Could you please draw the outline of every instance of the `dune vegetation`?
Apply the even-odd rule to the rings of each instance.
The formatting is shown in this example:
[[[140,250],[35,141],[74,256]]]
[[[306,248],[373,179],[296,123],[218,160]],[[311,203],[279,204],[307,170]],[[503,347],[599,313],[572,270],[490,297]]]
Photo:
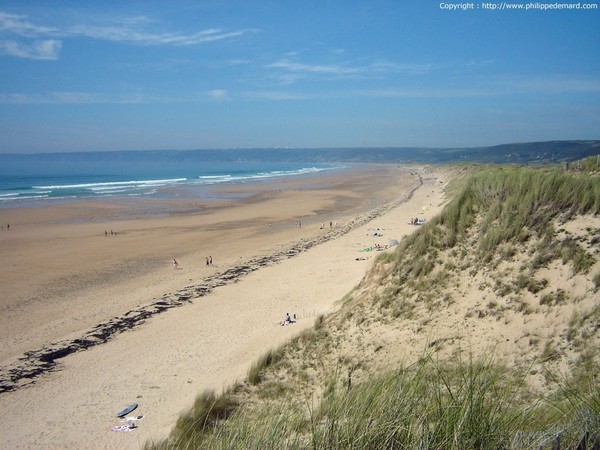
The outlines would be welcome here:
[[[281,347],[270,351],[253,365],[246,378],[222,393],[200,393],[191,409],[180,417],[168,440],[145,444],[148,449],[188,448],[225,449],[275,448],[311,449],[481,449],[600,448],[600,165],[597,157],[558,167],[491,166],[456,169],[444,211],[401,241],[396,250],[381,255],[360,285],[343,298],[336,313],[316,319],[315,326]]]

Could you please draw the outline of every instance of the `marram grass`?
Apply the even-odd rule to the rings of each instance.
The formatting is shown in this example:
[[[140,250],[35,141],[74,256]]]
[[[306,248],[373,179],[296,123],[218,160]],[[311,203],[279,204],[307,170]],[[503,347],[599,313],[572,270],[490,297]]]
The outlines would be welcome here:
[[[434,217],[424,226],[404,239],[394,253],[382,257],[383,262],[396,262],[401,281],[411,277],[423,277],[431,272],[437,252],[458,247],[475,234],[477,241],[477,258],[484,263],[490,262],[497,253],[502,244],[513,243],[520,244],[534,237],[550,240],[555,232],[552,223],[557,220],[565,220],[575,215],[591,214],[600,215],[600,178],[596,172],[567,172],[558,168],[492,167],[478,170],[470,177],[438,216]],[[573,262],[575,273],[586,270],[594,263],[585,254],[562,248],[548,257],[570,258]],[[539,251],[547,253],[547,249],[541,246]]]
[[[316,408],[309,399],[303,408],[285,400],[266,403],[257,409],[238,409],[228,418],[197,429],[195,435],[183,437],[176,429],[169,440],[146,447],[158,449],[272,449],[445,449],[537,449],[543,446],[550,448],[557,434],[561,434],[562,448],[574,448],[587,430],[590,439],[600,439],[600,395],[597,384],[591,383],[585,388],[572,389],[566,381],[551,399],[532,399],[525,391],[522,375],[487,359],[476,360],[467,359],[441,363],[426,355],[415,364],[375,376],[349,389],[340,379],[335,387]]]

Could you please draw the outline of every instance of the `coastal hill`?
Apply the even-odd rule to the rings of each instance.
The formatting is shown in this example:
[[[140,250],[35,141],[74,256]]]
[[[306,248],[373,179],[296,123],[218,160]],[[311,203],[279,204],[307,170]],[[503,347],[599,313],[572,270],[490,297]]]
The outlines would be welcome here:
[[[600,140],[567,140],[561,141],[518,143],[472,148],[420,148],[408,147],[370,148],[366,147],[348,148],[262,148],[238,149],[169,150],[137,151],[83,152],[73,153],[0,154],[0,165],[8,165],[15,160],[60,161],[61,154],[65,162],[90,162],[108,160],[121,160],[125,162],[134,162],[138,159],[146,160],[150,156],[154,162],[167,161],[179,161],[258,162],[278,161],[276,162],[351,163],[445,164],[452,163],[505,163],[537,165],[576,161],[600,153]]]
[[[189,412],[181,416],[167,441],[147,443],[146,448],[416,448],[439,449],[482,448],[558,448],[596,448],[600,443],[600,192],[600,164],[596,156],[571,163],[536,167],[480,165],[438,167],[437,174],[453,181],[446,186],[448,201],[442,212],[402,240],[394,250],[382,254],[358,287],[341,299],[337,312],[317,318],[313,327],[280,348],[269,351],[250,370],[247,377],[222,393],[201,392]],[[539,143],[537,156],[527,161],[569,161],[576,148],[598,151],[598,142]],[[483,157],[525,159],[518,144],[470,151]],[[437,158],[450,157],[449,151],[434,153]],[[462,151],[456,150],[451,159],[461,158]]]
[[[579,160],[600,153],[600,141],[592,140],[588,141],[553,141],[507,144],[492,146],[469,148],[412,148],[407,147],[371,148],[347,148],[299,149],[248,149],[244,151],[244,158],[270,158],[288,161],[340,162],[373,163],[417,163],[444,164],[461,162],[478,163],[484,163],[547,164]]]

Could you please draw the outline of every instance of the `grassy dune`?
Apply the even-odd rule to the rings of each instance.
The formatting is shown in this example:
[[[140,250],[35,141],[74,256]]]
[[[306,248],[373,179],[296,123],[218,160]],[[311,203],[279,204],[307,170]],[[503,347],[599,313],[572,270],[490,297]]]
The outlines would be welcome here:
[[[425,449],[552,448],[560,435],[561,448],[576,448],[583,438],[600,443],[600,196],[600,168],[596,157],[556,168],[498,167],[472,168],[454,180],[450,201],[440,215],[403,240],[393,253],[382,255],[357,289],[345,296],[337,313],[317,319],[314,327],[282,347],[271,351],[253,365],[246,380],[218,395],[209,392],[199,395],[192,409],[180,418],[167,441],[147,444],[146,448],[204,448],[211,449],[288,448],[338,449],[421,448]]]

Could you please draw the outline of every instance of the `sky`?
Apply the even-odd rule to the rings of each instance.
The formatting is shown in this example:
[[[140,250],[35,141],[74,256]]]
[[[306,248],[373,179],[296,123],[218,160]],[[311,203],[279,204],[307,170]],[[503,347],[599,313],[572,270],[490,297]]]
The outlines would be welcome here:
[[[600,3],[571,2],[563,5],[591,5],[592,9],[542,9],[559,4],[547,2],[461,3],[424,0],[354,1],[305,0],[89,1],[0,0],[0,153],[177,149],[289,147],[474,147],[516,142],[574,139],[600,139]]]

